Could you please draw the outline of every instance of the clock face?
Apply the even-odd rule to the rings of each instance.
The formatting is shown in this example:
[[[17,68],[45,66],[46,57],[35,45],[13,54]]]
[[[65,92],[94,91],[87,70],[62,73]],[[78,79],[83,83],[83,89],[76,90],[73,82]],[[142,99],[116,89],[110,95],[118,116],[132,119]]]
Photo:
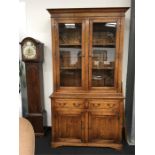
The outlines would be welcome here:
[[[28,41],[24,43],[23,48],[23,54],[26,59],[35,59],[37,55],[36,51],[36,47],[33,42],[29,41]]]

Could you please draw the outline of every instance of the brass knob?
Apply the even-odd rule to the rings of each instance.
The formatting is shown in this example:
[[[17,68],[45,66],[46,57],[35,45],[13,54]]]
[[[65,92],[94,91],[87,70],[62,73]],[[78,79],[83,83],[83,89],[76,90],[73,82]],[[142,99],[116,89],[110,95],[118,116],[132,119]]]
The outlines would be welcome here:
[[[78,107],[82,104],[78,103],[74,103],[72,104],[76,107]]]

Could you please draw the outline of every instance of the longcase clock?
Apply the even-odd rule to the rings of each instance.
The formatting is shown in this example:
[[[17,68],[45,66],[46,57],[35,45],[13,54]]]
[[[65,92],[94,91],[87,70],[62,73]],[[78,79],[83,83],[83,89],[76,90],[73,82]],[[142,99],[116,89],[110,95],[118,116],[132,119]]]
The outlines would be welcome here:
[[[44,129],[43,125],[45,120],[45,114],[43,99],[43,71],[42,67],[43,59],[43,47],[44,47],[43,43],[42,43],[37,40],[30,37],[25,37],[27,38],[24,38],[20,44],[21,44],[22,59],[25,63],[26,73],[27,95],[28,105],[28,115],[26,116],[28,119],[32,124],[36,135],[44,135]]]

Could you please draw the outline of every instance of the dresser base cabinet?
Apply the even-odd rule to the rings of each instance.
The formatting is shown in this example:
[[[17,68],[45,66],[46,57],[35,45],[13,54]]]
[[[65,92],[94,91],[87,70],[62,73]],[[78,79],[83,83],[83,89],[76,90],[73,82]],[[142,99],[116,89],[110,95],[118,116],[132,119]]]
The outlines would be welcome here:
[[[105,147],[109,147],[117,149],[122,149],[122,136],[123,116],[123,99],[87,99],[89,98],[81,99],[73,99],[75,98],[68,99],[56,98],[52,98],[52,135],[52,147],[67,146],[88,146]]]

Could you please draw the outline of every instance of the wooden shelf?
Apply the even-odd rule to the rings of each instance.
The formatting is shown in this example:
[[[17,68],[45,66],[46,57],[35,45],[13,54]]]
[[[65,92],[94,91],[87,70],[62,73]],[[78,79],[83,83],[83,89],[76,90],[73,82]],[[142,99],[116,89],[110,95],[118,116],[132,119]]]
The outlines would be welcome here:
[[[93,47],[104,47],[111,48],[115,48],[115,44],[110,44],[106,45],[100,44],[93,44]]]
[[[98,68],[94,68],[94,67],[91,69],[98,70],[114,70],[114,67],[110,67]]]
[[[76,48],[74,47],[78,48],[81,48],[81,44],[59,44],[59,47],[64,48],[74,48],[72,47]],[[115,44],[110,44],[106,45],[100,44],[94,44],[93,47],[104,47],[111,48],[115,48]]]
[[[81,47],[81,44],[59,44],[59,47],[64,47],[62,48],[66,47],[64,48],[70,48],[74,47],[79,48]]]
[[[70,70],[81,70],[81,68],[71,67],[62,67],[59,69]]]
[[[94,67],[91,69],[98,70],[114,70],[114,67]],[[82,68],[76,67],[60,67],[60,69],[64,69],[69,70],[69,69],[74,70],[78,69],[78,70]]]

